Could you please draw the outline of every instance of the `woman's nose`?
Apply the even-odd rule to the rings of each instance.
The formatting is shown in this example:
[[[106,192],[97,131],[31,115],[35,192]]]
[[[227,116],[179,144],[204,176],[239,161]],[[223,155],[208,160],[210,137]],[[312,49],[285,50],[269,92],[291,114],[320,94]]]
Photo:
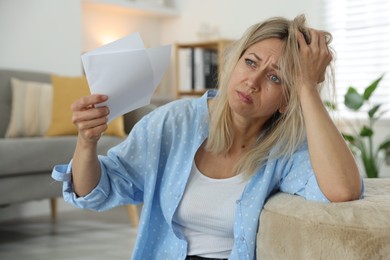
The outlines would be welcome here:
[[[257,88],[256,88],[252,86],[253,87],[249,87],[249,91],[251,94],[255,92],[257,92]]]
[[[261,87],[261,73],[254,73],[254,74],[249,76],[246,82],[247,82],[247,87],[249,88],[249,92],[252,93],[259,91]]]

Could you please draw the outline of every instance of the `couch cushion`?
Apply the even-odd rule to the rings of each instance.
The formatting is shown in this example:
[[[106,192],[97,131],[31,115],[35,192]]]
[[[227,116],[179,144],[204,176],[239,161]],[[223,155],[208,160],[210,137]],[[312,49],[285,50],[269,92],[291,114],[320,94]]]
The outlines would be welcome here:
[[[63,136],[59,137],[40,137],[24,138],[0,139],[0,176],[16,175],[20,175],[38,172],[51,171],[54,165],[59,164],[68,163],[72,157],[75,148],[77,137],[75,136]],[[106,154],[107,150],[113,146],[124,140],[121,138],[110,136],[103,136],[98,143],[98,154]]]
[[[27,175],[20,175],[16,176],[4,177],[4,176],[0,178],[0,206],[29,201],[34,200],[38,200],[47,198],[51,198],[60,197],[62,194],[62,183],[53,181],[51,177],[50,172],[44,172]]]
[[[44,136],[49,126],[51,115],[52,93],[52,86],[48,83],[29,81],[23,81],[15,78],[11,78],[12,92],[12,102],[11,117],[5,137],[8,138],[23,137]]]
[[[77,77],[71,77],[52,75],[53,96],[52,105],[52,116],[50,125],[46,136],[77,135],[78,130],[73,124],[71,120],[72,114],[70,107],[73,102],[82,97],[90,94],[88,83],[85,76]],[[121,137],[125,137],[123,117],[119,117],[110,122],[105,133],[107,135],[113,135]]]
[[[365,199],[349,202],[324,204],[319,202],[307,201],[304,198],[283,193],[279,193],[271,197],[264,207],[260,220],[257,255],[259,259],[348,259],[387,259],[390,255],[390,178],[382,178],[378,179],[365,179]]]
[[[13,77],[23,80],[35,81],[49,83],[51,82],[50,75],[46,73],[41,73],[25,71],[13,70],[0,70],[0,130],[0,138],[4,137],[7,129],[8,124],[10,120],[11,106],[12,94],[11,87],[10,78]]]

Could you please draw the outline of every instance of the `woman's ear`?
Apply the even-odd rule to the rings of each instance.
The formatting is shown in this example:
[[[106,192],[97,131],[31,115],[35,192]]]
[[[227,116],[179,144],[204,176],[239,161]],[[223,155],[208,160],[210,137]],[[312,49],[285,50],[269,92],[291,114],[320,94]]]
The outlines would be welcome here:
[[[282,114],[286,112],[287,108],[287,106],[281,106],[278,110],[278,112]]]

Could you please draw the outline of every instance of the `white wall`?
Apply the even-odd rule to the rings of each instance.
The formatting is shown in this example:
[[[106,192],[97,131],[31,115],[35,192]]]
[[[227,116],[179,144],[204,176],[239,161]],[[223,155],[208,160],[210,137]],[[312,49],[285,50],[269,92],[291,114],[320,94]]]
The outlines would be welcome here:
[[[159,19],[155,17],[136,15],[118,8],[108,8],[98,5],[84,4],[82,6],[83,45],[83,51],[88,51],[132,33],[136,32],[140,33],[146,47],[156,47],[160,45],[161,31],[161,23]]]
[[[79,0],[36,0],[32,1],[16,0],[0,0],[0,33],[1,37],[0,44],[0,68],[23,69],[37,71],[49,72],[67,75],[77,75],[81,74],[81,65],[80,61],[81,45],[81,12]]]
[[[174,3],[182,15],[176,19],[165,20],[163,26],[162,43],[181,42],[189,42],[201,40],[198,33],[204,28],[208,28],[212,31],[215,30],[218,32],[216,36],[224,38],[237,39],[249,26],[272,16],[283,16],[288,18],[292,18],[299,14],[306,14],[309,22],[313,27],[317,27],[321,26],[321,0],[302,0],[298,1],[280,0],[269,1],[263,0],[245,0],[241,1],[235,0],[231,1],[219,0],[173,0]]]

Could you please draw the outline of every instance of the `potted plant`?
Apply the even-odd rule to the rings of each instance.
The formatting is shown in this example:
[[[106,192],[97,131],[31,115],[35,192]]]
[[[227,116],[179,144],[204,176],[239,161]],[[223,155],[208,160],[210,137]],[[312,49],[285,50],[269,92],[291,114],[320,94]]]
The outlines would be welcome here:
[[[370,102],[370,98],[378,86],[383,77],[383,75],[372,82],[369,86],[365,88],[364,92],[361,95],[354,87],[350,86],[347,91],[344,97],[344,103],[346,107],[353,111],[367,113],[367,117],[362,124],[349,124],[352,133],[342,133],[344,138],[347,142],[351,150],[355,155],[360,157],[365,170],[367,178],[375,178],[379,177],[379,170],[383,160],[383,156],[381,157],[381,153],[386,153],[387,158],[390,148],[390,136],[388,136],[378,145],[374,147],[373,138],[375,133],[374,127],[376,122],[380,119],[383,114],[387,112],[380,109],[382,104],[373,104]]]

